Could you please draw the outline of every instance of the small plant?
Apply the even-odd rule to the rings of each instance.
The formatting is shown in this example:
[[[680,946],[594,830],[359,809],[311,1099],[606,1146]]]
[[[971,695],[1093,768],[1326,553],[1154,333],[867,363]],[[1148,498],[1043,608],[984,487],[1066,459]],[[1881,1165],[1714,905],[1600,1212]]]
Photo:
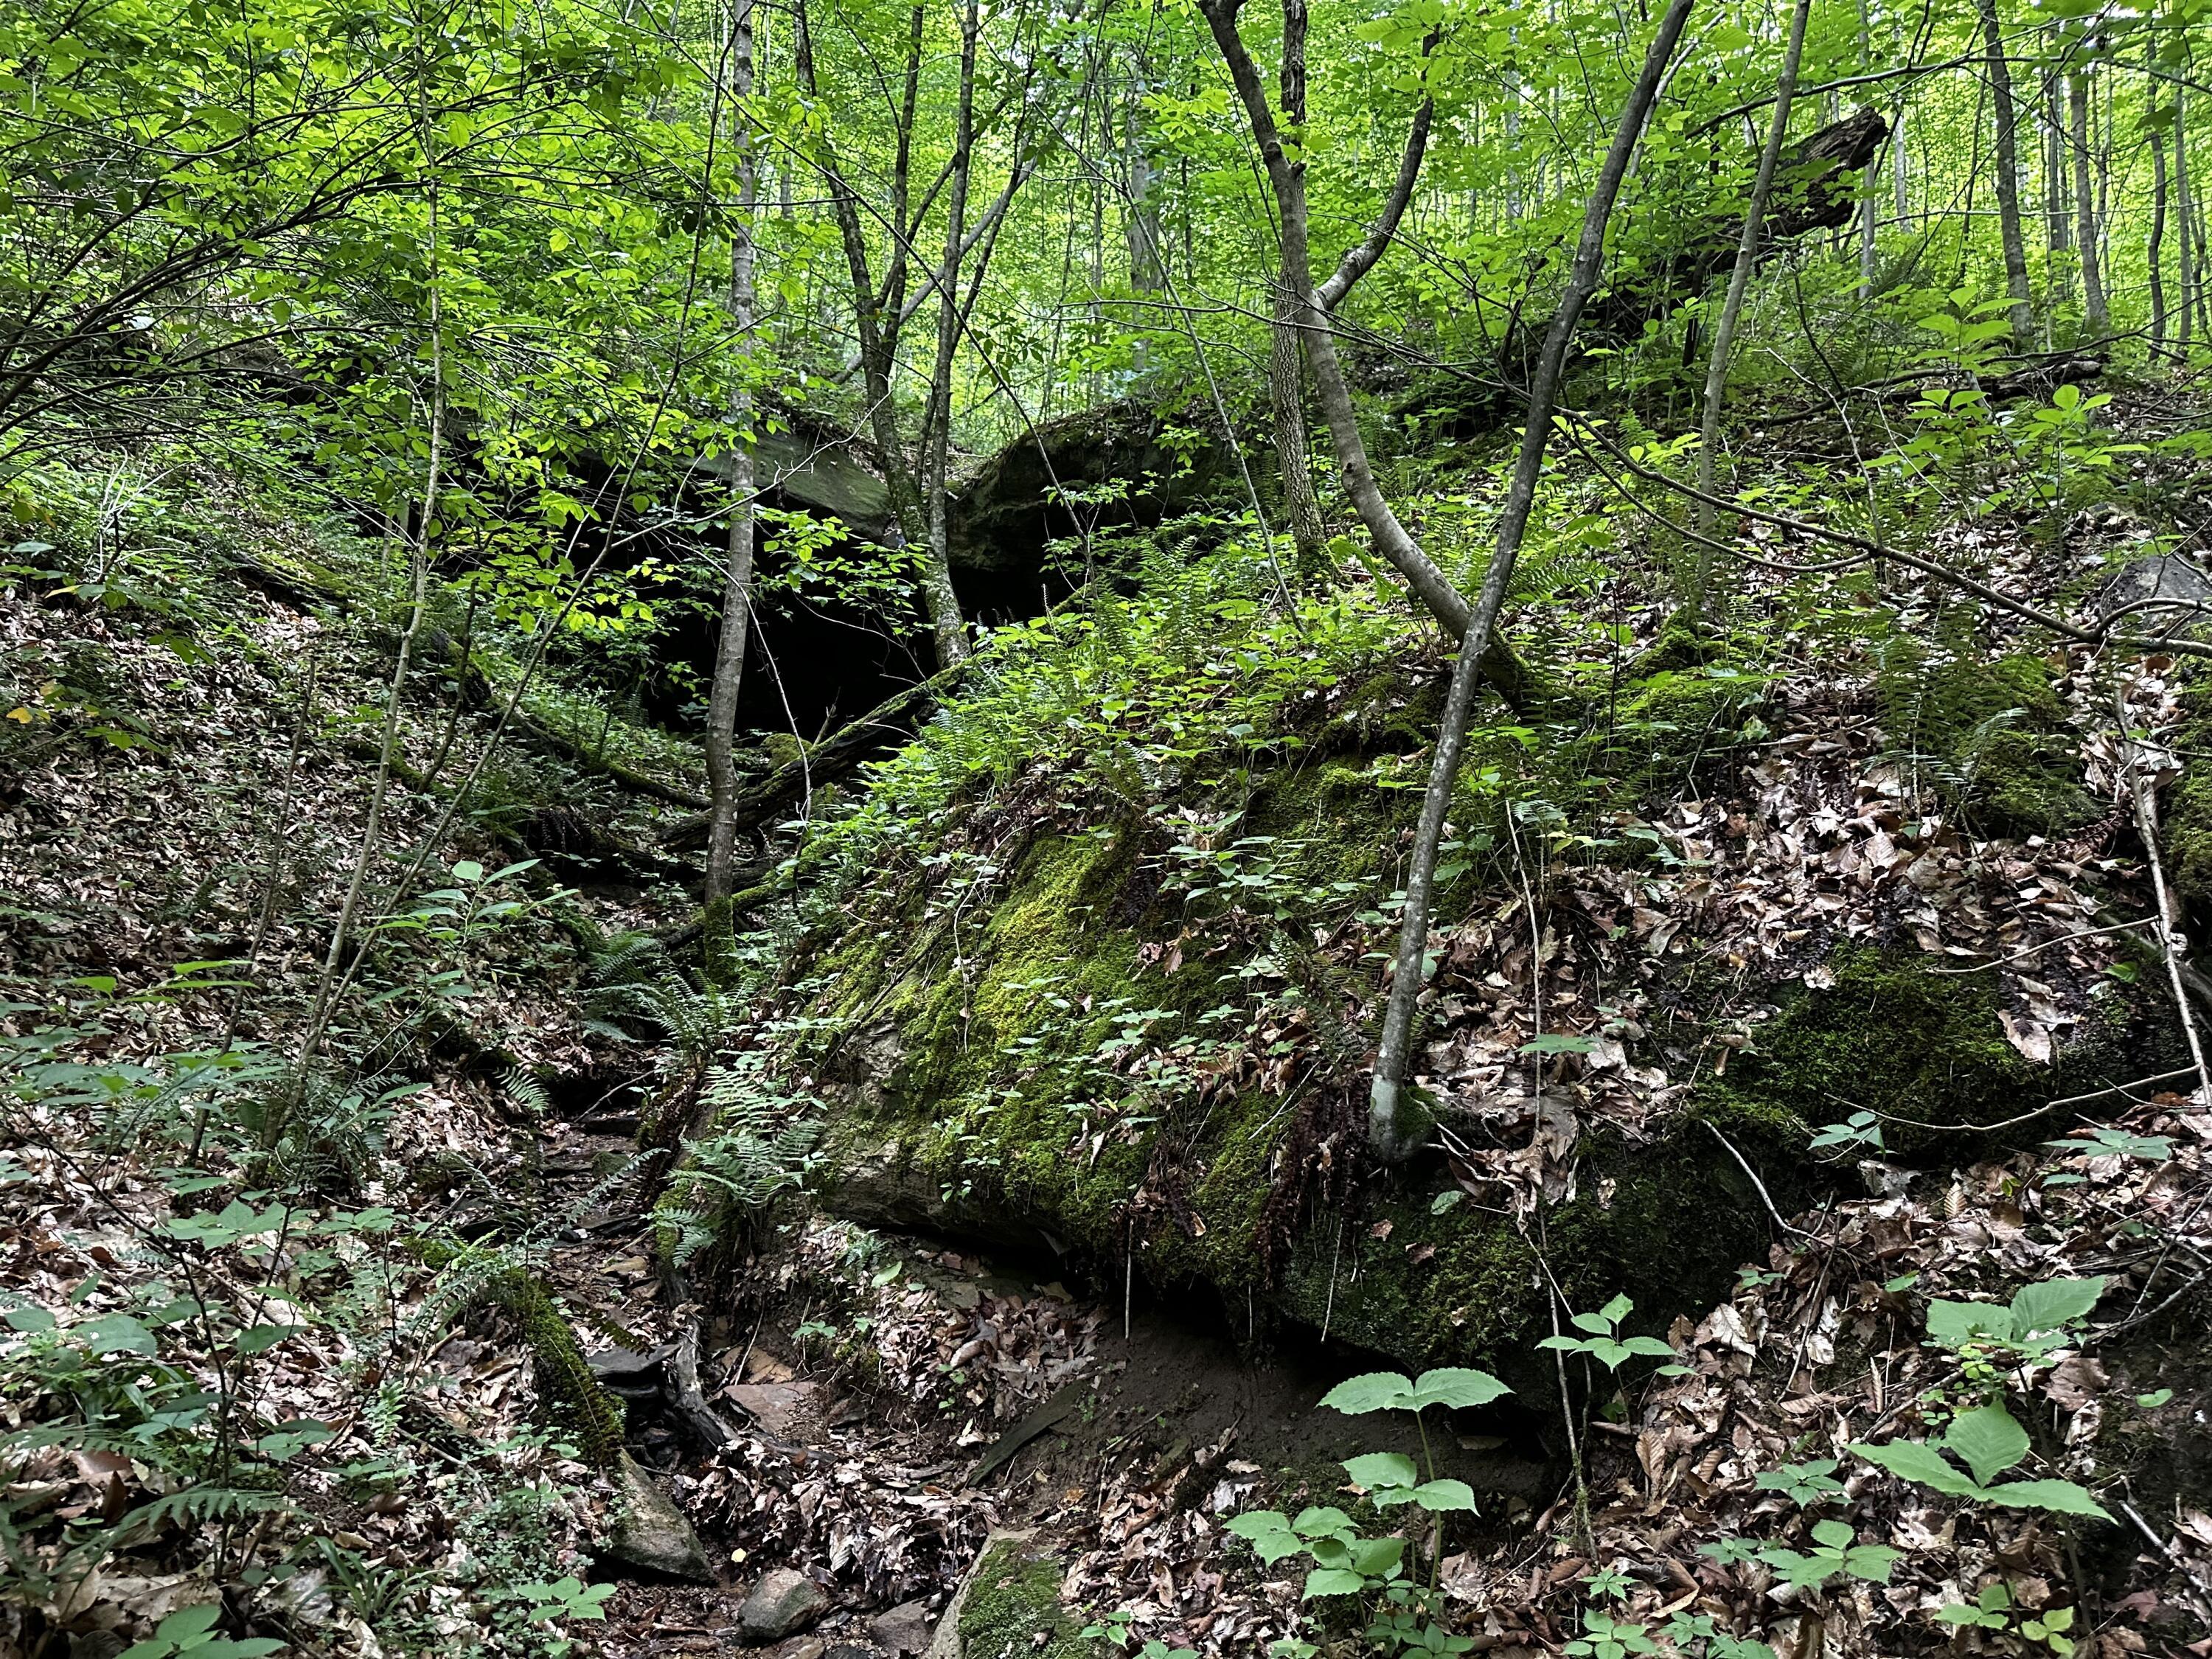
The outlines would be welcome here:
[[[1932,1342],[1959,1353],[1964,1382],[1976,1395],[1986,1400],[2001,1400],[2006,1374],[2032,1367],[2071,1340],[2071,1328],[2087,1317],[2102,1295],[2106,1280],[2097,1277],[2046,1280],[2022,1286],[2008,1304],[1933,1301],[1929,1306],[1926,1326]]]
[[[1334,1506],[1308,1506],[1293,1519],[1274,1510],[1247,1511],[1230,1520],[1226,1530],[1251,1544],[1267,1565],[1302,1553],[1313,1562],[1302,1591],[1302,1598],[1358,1594],[1400,1577],[1405,1541],[1398,1538],[1361,1540],[1348,1514]]]
[[[1571,1315],[1571,1323],[1588,1334],[1578,1338],[1557,1335],[1541,1340],[1538,1347],[1596,1358],[1609,1372],[1616,1373],[1631,1357],[1647,1356],[1676,1361],[1675,1349],[1661,1339],[1642,1336],[1622,1338],[1618,1334],[1620,1323],[1633,1309],[1632,1300],[1624,1294],[1616,1296],[1598,1312]],[[1660,1368],[1658,1375],[1667,1376],[1687,1375],[1687,1368],[1675,1362]]]
[[[1583,1613],[1583,1631],[1580,1637],[1565,1644],[1562,1652],[1574,1659],[1626,1659],[1632,1655],[1652,1655],[1660,1651],[1657,1644],[1644,1625],[1614,1619],[1611,1614],[1596,1608],[1585,1608]]]
[[[2071,1629],[2075,1610],[2071,1607],[2049,1609],[2025,1617],[2014,1630],[2012,1622],[2016,1609],[2008,1585],[2000,1580],[1982,1589],[1972,1604],[1952,1604],[1937,1610],[1936,1620],[1954,1627],[1982,1629],[2011,1633],[2028,1642],[2045,1646],[2059,1659],[2069,1659],[2075,1644],[2066,1632]]]
[[[1132,1627],[1135,1613],[1131,1609],[1120,1609],[1105,1615],[1100,1621],[1084,1626],[1079,1633],[1085,1638],[1107,1640],[1119,1651],[1128,1653],[1137,1638]],[[1188,1648],[1170,1648],[1158,1638],[1148,1638],[1134,1650],[1138,1659],[1198,1659],[1194,1650]]]
[[[1870,1110],[1854,1111],[1844,1122],[1826,1125],[1817,1130],[1809,1144],[1809,1150],[1817,1152],[1828,1152],[1840,1155],[1859,1148],[1878,1152],[1887,1151],[1885,1138],[1877,1115]]]
[[[572,1576],[549,1583],[529,1583],[517,1586],[513,1593],[523,1606],[523,1620],[528,1624],[551,1624],[565,1620],[603,1621],[605,1617],[604,1603],[614,1595],[617,1587],[611,1583],[586,1586]],[[559,1659],[572,1650],[575,1644],[565,1637],[550,1635],[545,1639],[545,1651],[554,1659]]]
[[[1740,1638],[1718,1628],[1711,1614],[1676,1613],[1663,1628],[1662,1633],[1680,1653],[1688,1654],[1701,1647],[1702,1659],[1777,1659],[1771,1646],[1759,1640]]]
[[[1850,1451],[1899,1476],[1944,1493],[2011,1507],[2112,1519],[2086,1488],[2068,1480],[2048,1479],[1991,1484],[1996,1476],[2022,1462],[2031,1448],[2028,1434],[2000,1403],[1959,1413],[1951,1420],[1941,1443],[1894,1441],[1881,1445],[1854,1443]],[[1946,1453],[1966,1462],[1966,1472],[1952,1463]]]
[[[281,1640],[258,1638],[235,1640],[216,1636],[213,1626],[221,1611],[220,1603],[208,1603],[173,1612],[161,1621],[153,1636],[123,1650],[118,1659],[255,1659],[281,1651],[287,1644]]]
[[[2173,1143],[2170,1137],[2142,1135],[2106,1126],[2080,1132],[2069,1138],[2048,1141],[2044,1144],[2067,1157],[2130,1158],[2153,1164],[2163,1164],[2171,1158]],[[2068,1174],[2045,1176],[2045,1184],[2078,1184],[2086,1177]]]
[[[1802,1509],[1810,1509],[1844,1494],[1844,1486],[1832,1476],[1838,1465],[1837,1460],[1822,1457],[1763,1472],[1754,1476],[1754,1485],[1760,1489],[1780,1492]]]
[[[1806,1553],[1777,1545],[1763,1547],[1756,1558],[1785,1583],[1807,1590],[1817,1590],[1839,1577],[1887,1584],[1891,1571],[1902,1552],[1887,1546],[1856,1544],[1855,1531],[1843,1521],[1830,1520],[1815,1522],[1811,1529],[1814,1547]]]

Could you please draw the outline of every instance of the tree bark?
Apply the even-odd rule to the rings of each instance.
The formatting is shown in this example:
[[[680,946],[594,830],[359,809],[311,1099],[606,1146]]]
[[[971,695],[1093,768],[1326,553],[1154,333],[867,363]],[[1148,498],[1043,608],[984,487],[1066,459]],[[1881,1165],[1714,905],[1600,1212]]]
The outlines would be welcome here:
[[[953,369],[962,325],[957,276],[965,251],[966,208],[972,171],[975,133],[974,100],[977,42],[981,27],[980,0],[969,0],[963,15],[959,84],[947,213],[945,255],[939,273],[939,323],[929,398],[923,424],[928,540],[922,582],[925,607],[934,636],[938,667],[944,669],[965,662],[969,653],[969,639],[951,581],[949,558],[949,454]]]
[[[1385,1161],[1399,1160],[1411,1150],[1401,1103],[1423,969],[1437,856],[1463,746],[1480,661],[1511,576],[1531,511],[1553,421],[1559,386],[1583,307],[1600,279],[1607,228],[1621,184],[1693,1],[1670,0],[1624,112],[1586,211],[1572,266],[1533,377],[1526,427],[1499,526],[1498,543],[1455,663],[1412,856],[1401,933],[1370,1091],[1370,1142]]]
[[[1698,471],[1700,489],[1708,496],[1713,494],[1720,421],[1735,334],[1752,275],[1756,266],[1769,196],[1786,135],[1811,0],[1796,0],[1769,130],[1759,160],[1725,300],[1714,330],[1704,392]],[[1687,617],[1693,628],[1702,621],[1711,574],[1714,514],[1710,506],[1699,506],[1700,544]]]
[[[750,428],[755,409],[740,367],[729,415],[734,441],[731,454],[730,501],[720,625],[714,665],[703,749],[711,801],[705,891],[708,903],[728,897],[732,887],[738,782],[733,758],[737,712],[749,631],[755,557],[755,462]],[[728,301],[733,340],[748,341],[756,321],[754,215],[757,164],[748,127],[754,80],[753,0],[735,0],[729,39],[732,123],[739,196],[732,230],[732,264]]]
[[[2152,216],[2147,249],[2150,305],[2149,335],[2153,348],[2164,348],[2167,333],[2167,298],[2164,284],[2163,248],[2168,208],[2170,182],[2164,136],[2156,120],[2159,111],[2159,83],[2154,80],[2146,80],[2146,124],[2153,157],[2154,176]],[[2146,40],[2146,58],[2154,67],[2157,60],[2158,43],[2155,31],[2148,31]]]
[[[1463,635],[1472,613],[1467,601],[1396,518],[1375,479],[1336,349],[1328,317],[1313,283],[1302,167],[1288,157],[1256,68],[1237,31],[1236,15],[1243,0],[1198,0],[1228,66],[1263,159],[1280,216],[1283,266],[1297,302],[1297,323],[1347,494],[1382,556],[1405,577],[1415,595],[1453,635]],[[1418,173],[1421,154],[1410,141],[1408,162],[1401,166],[1401,180]],[[1336,288],[1339,302],[1360,273],[1356,270]],[[1302,7],[1285,10],[1286,29],[1304,15]],[[1417,118],[1416,134],[1425,144],[1427,122]],[[1386,206],[1385,216],[1395,227],[1396,216]],[[1397,212],[1404,204],[1393,191]]]
[[[1987,70],[1995,116],[1996,185],[2012,342],[2015,350],[2028,350],[2032,342],[2033,322],[2020,204],[2015,108],[1996,0],[1976,0],[1984,36]]]
[[[2175,224],[2179,245],[2178,294],[2179,320],[2177,338],[2179,348],[2185,353],[2194,337],[2197,278],[2193,235],[2195,211],[2186,138],[2186,88],[2174,87],[2174,161],[2173,170]]]
[[[1326,532],[1312,478],[1304,393],[1304,360],[1298,337],[1299,303],[1287,270],[1281,273],[1271,327],[1269,388],[1277,464],[1294,551],[1295,567],[1303,577],[1315,574],[1324,567]]]
[[[2110,318],[2104,285],[2100,234],[2092,176],[2092,156],[2088,118],[2089,83],[2087,70],[2077,67],[2069,76],[2068,94],[2075,216],[2075,235],[2083,283],[2086,322],[2091,337],[2100,339],[2110,331]]]

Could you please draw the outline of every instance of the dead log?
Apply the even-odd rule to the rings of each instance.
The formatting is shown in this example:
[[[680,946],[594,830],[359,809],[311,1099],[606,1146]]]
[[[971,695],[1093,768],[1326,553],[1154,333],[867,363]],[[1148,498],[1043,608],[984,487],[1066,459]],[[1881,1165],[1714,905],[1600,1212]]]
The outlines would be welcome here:
[[[1858,179],[1890,133],[1887,121],[1870,106],[1820,129],[1784,150],[1761,234],[1762,258],[1769,257],[1778,246],[1817,231],[1839,228],[1849,223],[1856,208]],[[1717,210],[1671,258],[1619,284],[1590,307],[1585,328],[1614,337],[1639,336],[1646,321],[1701,292],[1712,279],[1732,264],[1741,234],[1743,204],[1733,201]]]

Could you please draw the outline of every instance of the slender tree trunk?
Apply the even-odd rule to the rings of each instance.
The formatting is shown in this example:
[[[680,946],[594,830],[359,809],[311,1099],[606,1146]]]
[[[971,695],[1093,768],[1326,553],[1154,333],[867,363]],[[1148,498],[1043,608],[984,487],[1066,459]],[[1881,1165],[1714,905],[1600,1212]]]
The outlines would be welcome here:
[[[2072,204],[2065,161],[2066,130],[2065,94],[2063,73],[2055,66],[2045,77],[2043,97],[2045,125],[2043,202],[2046,227],[2049,301],[2045,309],[2043,334],[2045,347],[2051,346],[2058,308],[2072,298],[2074,264],[2070,259]],[[2054,60],[2063,54],[2063,35],[2054,27]]]
[[[2002,252],[2009,304],[2009,326],[2014,349],[2026,351],[2033,340],[2033,321],[2020,199],[2015,109],[1996,0],[1976,0],[1984,40],[1988,76],[1995,116],[1997,191]]]
[[[1269,390],[1278,465],[1294,549],[1295,566],[1303,577],[1317,573],[1323,564],[1324,524],[1313,484],[1304,399],[1304,352],[1298,336],[1302,307],[1296,276],[1286,264],[1282,268],[1271,327]],[[1304,49],[1306,33],[1306,0],[1283,0],[1285,45],[1279,77],[1282,118],[1294,136],[1300,134],[1306,118]]]
[[[2147,249],[2151,313],[2149,322],[2150,341],[2154,347],[2164,348],[2167,333],[2167,303],[2164,279],[2164,245],[2170,185],[2164,134],[2154,128],[2148,135],[2154,168],[2152,212]],[[2155,105],[2155,86],[2151,95]]]
[[[1860,278],[1858,298],[1863,305],[1873,297],[1876,270],[1877,194],[1881,174],[1879,155],[1869,161],[1864,174],[1860,213]],[[1870,71],[1871,0],[1859,0],[1857,46],[1861,73]],[[1897,143],[1897,136],[1893,132],[1891,143]]]
[[[1735,334],[1758,256],[1769,197],[1786,136],[1811,0],[1796,0],[1768,132],[1759,163],[1724,303],[1714,329],[1703,397],[1698,487],[1704,496],[1713,496],[1720,423]],[[1698,512],[1699,545],[1687,616],[1692,627],[1702,623],[1711,570],[1715,514],[1709,502],[1700,502]]]
[[[1367,240],[1345,258],[1323,290],[1313,286],[1306,206],[1301,173],[1285,154],[1262,82],[1236,29],[1236,0],[1198,0],[1231,74],[1261,153],[1280,216],[1282,267],[1297,293],[1304,345],[1347,493],[1379,551],[1405,577],[1417,597],[1455,635],[1464,632],[1471,613],[1465,599],[1422,550],[1391,510],[1375,478],[1336,350],[1328,312],[1386,247],[1418,174],[1432,111],[1425,102],[1417,116],[1393,196]],[[1286,9],[1286,27],[1292,24],[1293,12]]]
[[[1570,276],[1532,378],[1524,433],[1501,518],[1497,545],[1456,659],[1412,854],[1401,936],[1370,1091],[1370,1142],[1385,1160],[1400,1159],[1412,1150],[1401,1101],[1410,1054],[1417,999],[1421,988],[1437,857],[1464,744],[1480,665],[1514,568],[1533,504],[1555,414],[1558,388],[1581,312],[1601,275],[1607,228],[1623,179],[1691,9],[1692,0],[1669,0],[1588,204]]]
[[[1893,177],[1895,216],[1901,229],[1910,219],[1910,163],[1906,148],[1907,112],[1901,105],[1893,123],[1890,141],[1893,161]]]
[[[2092,175],[2092,153],[2088,119],[2089,81],[2087,70],[2078,67],[2068,78],[2069,106],[2076,224],[2075,235],[2083,283],[2087,327],[2093,337],[2101,338],[2110,331],[2110,319],[2104,286],[2100,234]]]
[[[1285,270],[1276,296],[1270,341],[1269,390],[1278,467],[1294,550],[1295,567],[1302,576],[1313,576],[1325,566],[1326,531],[1312,477],[1304,393],[1304,356],[1297,335],[1301,305]]]
[[[710,689],[704,751],[711,803],[705,893],[710,903],[732,893],[738,782],[733,757],[738,708],[749,631],[756,545],[754,449],[750,429],[755,411],[741,366],[731,404],[730,501],[720,626]],[[730,31],[732,143],[738,174],[738,198],[732,231],[732,265],[727,301],[733,342],[748,342],[756,321],[754,213],[757,192],[757,161],[749,127],[754,78],[753,0],[735,0]]]
[[[2177,295],[2179,316],[2177,344],[2185,353],[2194,335],[2197,278],[2194,244],[2195,209],[2186,138],[2186,88],[2174,87],[2174,214],[2179,250]]]
[[[981,25],[980,0],[969,0],[963,15],[959,88],[948,198],[945,255],[939,274],[939,326],[930,394],[923,427],[926,457],[923,486],[927,500],[928,542],[922,581],[925,605],[935,641],[938,667],[941,670],[967,660],[969,640],[951,580],[949,559],[949,444],[952,416],[953,372],[961,330],[957,277],[965,252],[967,201],[973,165],[975,61]]]

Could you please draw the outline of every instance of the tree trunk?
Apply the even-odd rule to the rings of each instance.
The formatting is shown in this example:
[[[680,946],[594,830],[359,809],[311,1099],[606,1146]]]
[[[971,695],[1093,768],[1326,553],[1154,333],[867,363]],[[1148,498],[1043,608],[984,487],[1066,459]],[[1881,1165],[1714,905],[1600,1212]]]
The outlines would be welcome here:
[[[1278,465],[1293,544],[1295,567],[1303,577],[1318,573],[1324,565],[1324,525],[1312,478],[1304,398],[1304,352],[1298,336],[1301,304],[1294,276],[1286,264],[1281,270],[1272,323],[1269,387]],[[1279,77],[1279,100],[1284,121],[1296,135],[1304,125],[1306,76],[1304,51],[1307,24],[1305,0],[1284,0],[1285,47]]]
[[[2194,336],[2197,281],[2193,233],[2195,212],[2186,138],[2186,88],[2177,85],[2174,89],[2174,164],[2173,170],[2175,226],[2179,245],[2178,294],[2179,319],[2176,343],[2185,354]]]
[[[711,684],[704,750],[711,802],[705,893],[709,902],[729,896],[732,885],[738,783],[733,757],[737,711],[748,636],[755,554],[755,460],[750,429],[755,410],[741,369],[729,416],[735,438],[731,455],[730,502],[720,627]],[[733,340],[746,342],[755,325],[755,251],[752,221],[757,188],[756,159],[748,127],[754,75],[752,0],[735,0],[730,37],[732,146],[736,153],[739,198],[732,230],[732,265],[728,301]]]
[[[1734,337],[1752,274],[1756,266],[1768,199],[1786,135],[1811,0],[1796,0],[1769,130],[1759,160],[1725,300],[1713,333],[1703,400],[1698,477],[1700,492],[1708,498],[1715,495],[1716,456],[1719,445],[1719,428]],[[1698,507],[1699,545],[1687,618],[1693,627],[1702,623],[1711,573],[1715,514],[1708,501]]]
[[[1863,181],[1860,210],[1860,278],[1858,298],[1863,305],[1873,297],[1876,270],[1876,194],[1880,179],[1879,158],[1869,158]],[[1871,0],[1859,0],[1857,44],[1861,73],[1870,71]]]
[[[2009,310],[2009,326],[2014,349],[2027,350],[2032,343],[2033,322],[2020,202],[2015,108],[1996,0],[1976,0],[1984,40],[1988,76],[1995,116],[1997,198]]]
[[[1302,576],[1312,577],[1324,568],[1326,532],[1312,479],[1304,394],[1304,357],[1298,337],[1299,303],[1288,271],[1284,271],[1276,297],[1270,342],[1269,387],[1277,462],[1294,550],[1295,568]]]
[[[2151,313],[2149,322],[2150,339],[2154,348],[2164,348],[2167,331],[2167,310],[2163,268],[2164,242],[2170,185],[2165,142],[2161,133],[2154,129],[2149,135],[2154,166],[2154,193],[2147,252]]]
[[[1431,109],[1425,102],[1418,114],[1393,197],[1367,240],[1348,255],[1329,283],[1328,301],[1313,284],[1302,166],[1289,160],[1256,70],[1237,31],[1235,0],[1199,0],[1201,9],[1226,60],[1262,156],[1280,214],[1282,265],[1294,289],[1304,345],[1346,490],[1380,553],[1404,576],[1416,596],[1455,636],[1463,634],[1471,614],[1465,598],[1425,553],[1391,510],[1374,477],[1336,350],[1328,313],[1379,255],[1411,194],[1425,147]],[[1304,20],[1303,6],[1285,6],[1286,32]]]
[[[2068,77],[2069,106],[2076,226],[2075,235],[2083,283],[2087,327],[2092,337],[2101,338],[2110,331],[2110,319],[2104,286],[2100,235],[2092,175],[2092,152],[2088,124],[2088,71],[2078,68]]]
[[[949,449],[952,409],[952,375],[961,330],[957,277],[965,251],[967,200],[973,165],[975,59],[981,25],[979,0],[969,0],[963,15],[959,89],[948,199],[945,255],[939,273],[939,325],[929,399],[923,422],[925,463],[923,489],[927,502],[928,539],[922,581],[925,608],[935,637],[937,664],[940,671],[967,660],[969,640],[951,582],[949,559]]]
[[[1385,1161],[1400,1160],[1411,1151],[1401,1102],[1410,1051],[1416,1000],[1423,981],[1428,920],[1439,849],[1464,743],[1480,663],[1513,570],[1531,511],[1555,414],[1558,389],[1582,309],[1600,278],[1607,228],[1621,184],[1691,9],[1692,0],[1670,0],[1624,112],[1586,210],[1572,267],[1532,379],[1525,429],[1499,526],[1498,544],[1456,659],[1413,851],[1401,937],[1370,1091],[1369,1139]]]

